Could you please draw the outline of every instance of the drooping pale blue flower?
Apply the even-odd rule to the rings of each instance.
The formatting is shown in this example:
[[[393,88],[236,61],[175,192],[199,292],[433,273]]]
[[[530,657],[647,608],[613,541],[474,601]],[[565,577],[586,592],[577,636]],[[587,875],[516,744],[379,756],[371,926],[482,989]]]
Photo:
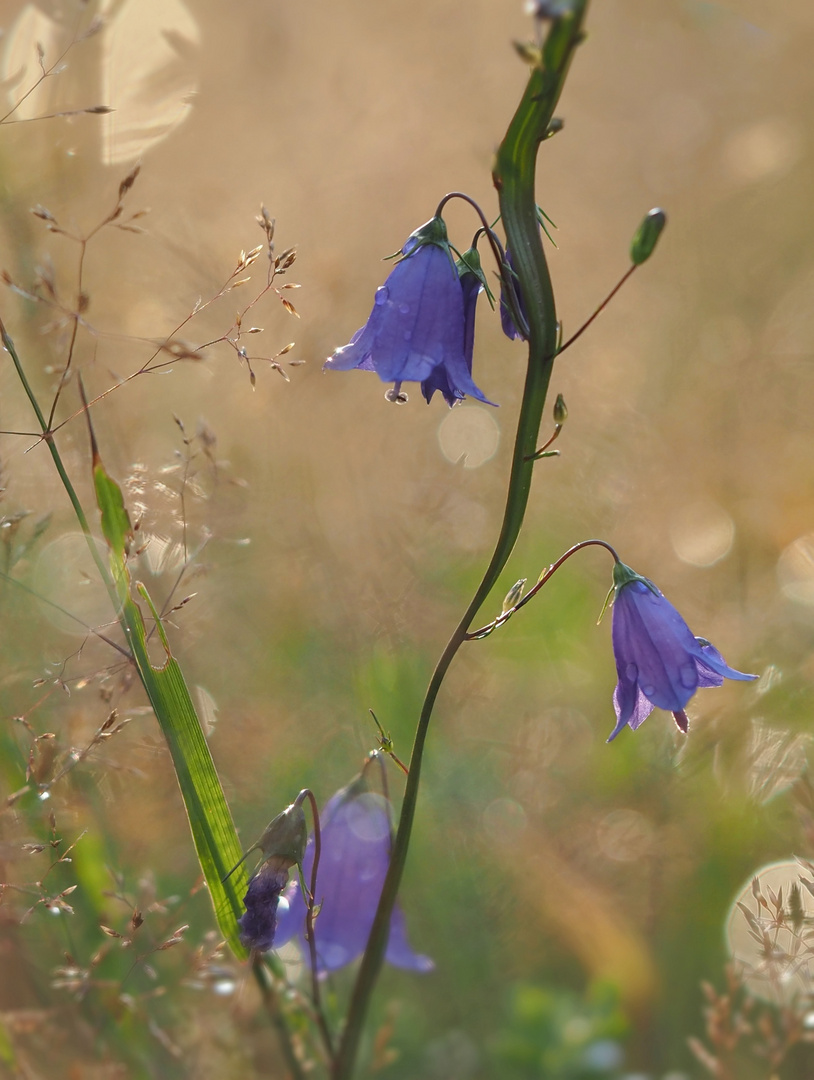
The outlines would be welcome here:
[[[365,326],[355,333],[349,344],[336,350],[323,366],[328,370],[374,370],[383,381],[395,383],[393,394],[397,395],[403,382],[412,381],[423,383],[436,377],[431,389],[441,389],[449,402],[448,392],[456,400],[468,395],[483,401],[487,400],[471,378],[471,351],[467,362],[464,293],[448,242],[445,223],[436,216],[413,233],[402,249],[403,256],[377,291],[373,308]]]
[[[699,688],[721,686],[725,678],[736,680],[753,680],[759,676],[740,672],[728,666],[719,652],[705,639],[695,637],[679,613],[653,584],[619,561],[614,567],[615,596],[613,610],[612,637],[618,680],[613,699],[618,721],[607,742],[612,741],[624,727],[638,728],[656,707],[672,712],[678,728],[685,733],[689,730],[685,707]]]
[[[246,911],[238,921],[241,942],[248,948],[263,951],[271,949],[275,941],[278,905],[282,891],[288,883],[291,860],[274,856],[264,862],[257,874],[251,879],[244,900]]]
[[[380,795],[369,791],[363,775],[330,798],[321,815],[321,851],[317,874],[316,903],[320,905],[314,928],[318,970],[324,972],[337,970],[353,961],[364,951],[379,901],[390,858],[391,826],[389,803]],[[275,948],[297,936],[305,957],[310,960],[309,947],[305,939],[306,905],[298,882],[293,881],[286,891],[277,914],[278,921]],[[396,966],[419,972],[430,971],[434,965],[430,958],[414,953],[408,943],[403,913],[397,906],[392,913],[386,960]],[[303,865],[305,881],[309,886],[314,854],[313,835],[308,842]]]

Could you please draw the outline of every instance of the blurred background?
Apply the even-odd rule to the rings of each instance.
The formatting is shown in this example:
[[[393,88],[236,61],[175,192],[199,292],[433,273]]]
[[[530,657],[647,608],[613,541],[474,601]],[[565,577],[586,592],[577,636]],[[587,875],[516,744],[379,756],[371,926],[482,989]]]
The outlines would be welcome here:
[[[567,337],[626,270],[629,239],[648,208],[663,205],[670,220],[656,254],[556,368],[552,385],[570,410],[557,458],[538,465],[525,532],[482,619],[488,622],[517,578],[534,578],[573,542],[600,535],[665,592],[694,629],[760,682],[703,692],[691,703],[689,739],[661,712],[608,747],[615,676],[608,619],[595,625],[610,581],[609,559],[596,548],[575,557],[516,619],[457,658],[437,705],[403,896],[413,945],[437,964],[428,977],[385,969],[376,994],[362,1075],[453,1080],[603,1077],[672,1080],[708,1075],[753,1078],[814,1076],[806,1035],[810,979],[765,1006],[725,973],[729,909],[762,866],[814,856],[814,799],[808,779],[814,626],[814,229],[811,215],[814,10],[808,1],[605,0],[594,5],[558,111],[566,127],[540,150],[537,199],[558,228],[547,251]],[[490,161],[525,86],[526,70],[510,44],[532,35],[518,0],[308,3],[141,0],[21,4],[4,0],[0,117],[51,71],[0,127],[0,312],[46,410],[60,384],[77,306],[82,310],[72,361],[91,397],[117,386],[92,409],[99,446],[141,526],[134,572],[166,608],[196,594],[171,620],[172,646],[196,695],[235,821],[247,846],[304,785],[323,803],[355,774],[377,738],[367,710],[373,708],[405,759],[431,669],[481,576],[498,531],[524,368],[524,346],[507,340],[483,299],[478,316],[474,379],[498,406],[425,404],[413,385],[407,406],[390,405],[373,373],[321,373],[321,362],[365,321],[392,254],[450,190],[465,190],[496,216]],[[0,587],[0,1076],[81,1078],[286,1076],[274,1034],[244,970],[217,951],[218,940],[168,755],[153,717],[118,656],[52,604],[95,626],[111,619],[45,447],[29,436],[0,435],[2,568],[51,604],[5,580]],[[285,278],[302,289],[263,296],[244,318],[252,370],[225,341],[121,385],[168,339],[177,353],[223,338],[266,282],[263,254],[245,283],[183,322],[227,283],[241,254],[265,240],[254,219],[262,202],[277,221],[276,250],[298,248]],[[61,428],[57,441],[85,504],[91,507],[86,424],[80,415]],[[36,430],[8,355],[0,368],[0,425],[5,433]],[[478,223],[460,202],[447,215],[453,241],[466,248]],[[116,206],[119,186],[138,160],[142,167],[117,220],[87,239]],[[328,1008],[341,1018],[353,972],[341,971],[328,986]],[[63,386],[55,420],[66,421],[81,407],[74,377]],[[115,113],[53,116],[103,104]],[[187,923],[181,944],[159,948]],[[105,25],[81,41],[94,16]]]

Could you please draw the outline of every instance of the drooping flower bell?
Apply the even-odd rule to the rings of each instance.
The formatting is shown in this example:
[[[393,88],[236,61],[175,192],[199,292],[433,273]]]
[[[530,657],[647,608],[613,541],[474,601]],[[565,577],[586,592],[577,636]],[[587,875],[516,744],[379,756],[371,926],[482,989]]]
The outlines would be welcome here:
[[[320,972],[334,971],[353,961],[364,951],[381,894],[390,859],[391,839],[390,806],[384,797],[369,790],[365,779],[362,775],[331,797],[321,815],[321,851],[318,867],[315,899],[319,910],[314,922],[317,967]],[[305,958],[311,959],[305,936],[306,905],[299,883],[291,882],[279,907],[275,948],[295,937],[299,939]],[[390,934],[385,959],[393,965],[419,972],[430,971],[434,965],[430,958],[414,953],[407,940],[405,918],[397,905],[391,917]],[[312,835],[308,841],[303,866],[305,882],[309,885],[314,855],[314,843]]]
[[[615,594],[613,609],[612,637],[618,680],[613,699],[618,721],[608,740],[612,741],[626,725],[636,730],[656,707],[672,712],[677,726],[683,733],[688,731],[688,719],[684,708],[699,688],[722,686],[724,678],[743,681],[757,679],[756,675],[743,673],[728,666],[719,652],[705,639],[695,637],[680,614],[651,582],[620,562],[616,562],[613,573]]]
[[[429,401],[433,390],[440,389],[451,404],[467,395],[482,401],[488,401],[471,378],[471,349],[467,360],[466,341],[467,331],[464,290],[451,253],[445,224],[440,217],[435,217],[411,234],[401,251],[403,256],[377,291],[373,308],[365,326],[355,333],[349,344],[336,350],[323,366],[327,370],[374,370],[383,381],[396,384],[387,396],[397,399],[402,382],[413,381],[431,384],[423,392]]]
[[[477,300],[483,286],[483,274],[477,249],[473,247],[466,251],[456,265],[463,297],[464,323],[464,346],[463,355],[466,368],[465,377],[471,380],[474,346],[475,321]],[[440,392],[450,408],[465,397],[465,392],[460,385],[462,381],[461,374],[455,363],[451,365],[439,364],[427,378],[421,381],[421,391],[428,404],[436,390]]]

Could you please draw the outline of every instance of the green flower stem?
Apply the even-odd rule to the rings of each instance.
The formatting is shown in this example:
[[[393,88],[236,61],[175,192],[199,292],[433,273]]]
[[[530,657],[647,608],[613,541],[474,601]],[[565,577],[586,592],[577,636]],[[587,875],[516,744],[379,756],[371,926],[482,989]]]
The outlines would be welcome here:
[[[114,611],[120,611],[120,602],[116,588],[109,570],[97,547],[86,516],[73,485],[68,476],[48,425],[20,361],[13,342],[0,319],[0,333],[3,345],[10,355],[23,388],[40,425],[44,441],[48,448],[61,481],[67,493],[92,556],[113,605]],[[120,614],[119,619],[122,628],[126,630],[125,624]]]
[[[503,523],[492,559],[472,600],[444,650],[430,680],[416,730],[402,807],[389,867],[376,915],[350,1000],[345,1028],[333,1067],[333,1080],[350,1080],[353,1074],[364,1022],[387,945],[390,919],[405,866],[415,812],[425,742],[436,697],[450,664],[466,637],[469,626],[503,570],[519,535],[529,497],[538,434],[557,343],[557,324],[553,291],[541,242],[537,217],[535,179],[537,153],[553,115],[575,49],[582,37],[582,25],[589,0],[573,0],[570,11],[554,19],[542,50],[542,66],[534,68],[523,97],[495,160],[494,181],[499,194],[501,214],[521,291],[527,305],[529,328],[529,353],[527,374],[514,448]]]
[[[102,557],[75,489],[65,469],[52,433],[26,376],[13,343],[0,320],[0,334],[43,432],[43,436],[111,601],[126,642],[125,653],[134,664],[169,747],[201,868],[205,877],[220,929],[236,956],[242,959],[247,954],[239,939],[238,920],[242,910],[241,896],[246,884],[245,870],[224,886],[228,866],[235,866],[240,854],[239,842],[205,737],[179,665],[171,653],[160,619],[142,586],[138,590],[151,609],[166,655],[163,666],[154,668],[149,655],[146,630],[140,609],[131,594],[126,559],[127,536],[130,526],[119,486],[105,473],[91,432],[94,486],[101,517],[101,528],[109,549],[109,565]]]

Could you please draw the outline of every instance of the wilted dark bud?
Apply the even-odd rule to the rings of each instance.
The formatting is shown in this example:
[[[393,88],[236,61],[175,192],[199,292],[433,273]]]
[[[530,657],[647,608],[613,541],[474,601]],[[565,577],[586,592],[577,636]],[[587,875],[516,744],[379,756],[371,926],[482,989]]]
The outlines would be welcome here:
[[[260,951],[267,951],[273,946],[277,924],[277,910],[281,893],[288,883],[290,860],[286,857],[273,856],[264,863],[257,874],[251,879],[244,900],[246,911],[238,921],[241,942],[248,948]]]
[[[651,209],[641,223],[631,243],[630,256],[634,265],[642,265],[652,254],[667,220],[665,212],[659,208]]]
[[[563,425],[566,419],[567,419],[568,413],[562,394],[558,394],[553,409],[553,419],[557,425]]]

